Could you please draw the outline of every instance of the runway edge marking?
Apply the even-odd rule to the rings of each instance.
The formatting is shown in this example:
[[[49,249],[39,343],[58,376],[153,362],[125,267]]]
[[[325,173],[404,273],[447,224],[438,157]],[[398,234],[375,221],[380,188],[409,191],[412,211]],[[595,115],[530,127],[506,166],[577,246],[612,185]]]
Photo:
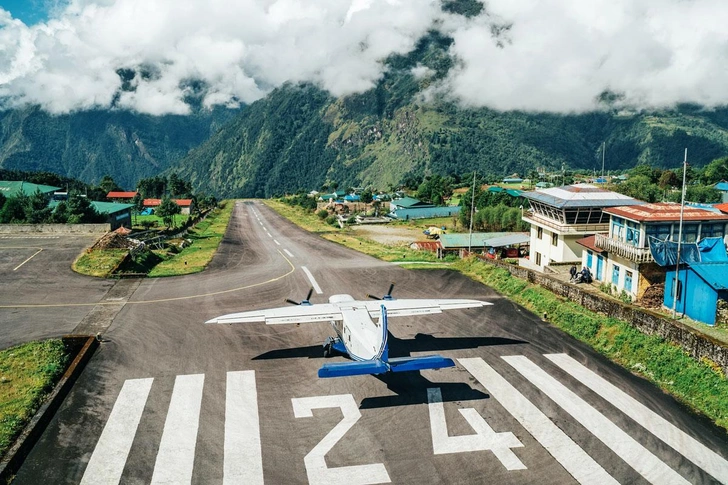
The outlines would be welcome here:
[[[509,383],[481,358],[464,358],[457,361],[484,386],[493,398],[499,402],[579,483],[598,485],[605,484],[620,485],[613,477],[522,394]]]

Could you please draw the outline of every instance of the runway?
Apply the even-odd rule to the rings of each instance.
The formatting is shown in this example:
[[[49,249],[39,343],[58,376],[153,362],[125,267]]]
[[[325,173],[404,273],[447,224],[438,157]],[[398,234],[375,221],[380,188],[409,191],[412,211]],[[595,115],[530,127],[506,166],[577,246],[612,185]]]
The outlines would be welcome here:
[[[101,346],[19,472],[15,483],[155,483],[338,483],[357,484],[380,483],[431,484],[448,483],[560,484],[569,483],[728,483],[728,442],[725,432],[688,411],[669,396],[482,285],[447,270],[407,270],[352,251],[299,229],[257,201],[238,202],[222,246],[205,273],[181,277],[142,280],[124,289],[106,281],[70,275],[62,268],[68,258],[45,261],[52,281],[70,279],[62,295],[36,289],[39,254],[21,267],[25,277],[8,273],[34,252],[35,240],[13,241],[29,249],[1,253],[0,270],[16,280],[0,284],[0,313],[3,328],[19,327],[9,341],[18,339],[25,321],[33,322],[34,335],[49,335],[92,323],[94,309],[115,305]],[[321,345],[332,332],[328,324],[279,325],[203,325],[209,318],[233,312],[282,305],[285,298],[300,300],[314,286],[313,302],[325,302],[331,294],[348,293],[357,298],[384,293],[394,280],[396,298],[470,298],[491,301],[494,306],[421,317],[391,319],[390,357],[438,353],[456,360],[456,368],[395,375],[318,379],[318,367],[344,358],[324,359]],[[85,306],[55,306],[66,302]]]

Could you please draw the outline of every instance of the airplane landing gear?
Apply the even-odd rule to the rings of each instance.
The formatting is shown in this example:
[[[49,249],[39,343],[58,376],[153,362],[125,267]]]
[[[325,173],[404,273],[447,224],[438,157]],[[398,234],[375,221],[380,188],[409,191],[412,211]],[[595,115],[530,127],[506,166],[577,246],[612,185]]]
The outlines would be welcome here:
[[[323,347],[323,354],[325,358],[327,358],[331,356],[335,350],[334,345],[340,339],[333,337],[328,337],[326,341],[324,342]]]

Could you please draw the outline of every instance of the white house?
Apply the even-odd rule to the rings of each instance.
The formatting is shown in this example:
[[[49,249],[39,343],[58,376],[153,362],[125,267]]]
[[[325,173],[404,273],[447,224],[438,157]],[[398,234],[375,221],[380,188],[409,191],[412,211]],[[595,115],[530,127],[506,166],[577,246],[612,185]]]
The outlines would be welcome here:
[[[578,184],[521,193],[529,200],[530,210],[523,215],[523,220],[531,224],[530,247],[530,266],[540,271],[552,264],[567,263],[579,264],[582,260],[583,247],[577,241],[589,235],[609,231],[609,215],[602,210],[609,207],[637,205],[643,202],[624,195],[586,184]]]

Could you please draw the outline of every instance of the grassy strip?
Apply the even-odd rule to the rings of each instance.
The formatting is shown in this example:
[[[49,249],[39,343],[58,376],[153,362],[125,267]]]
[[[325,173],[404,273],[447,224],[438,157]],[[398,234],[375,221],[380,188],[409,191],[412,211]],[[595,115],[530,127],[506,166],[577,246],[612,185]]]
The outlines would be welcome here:
[[[52,390],[53,386],[65,369],[69,357],[62,342],[59,338],[37,342],[32,342],[0,351],[0,456],[4,455],[14,440],[41,405],[46,395]]]
[[[234,205],[233,201],[222,201],[221,208],[216,209],[203,220],[188,230],[186,238],[192,240],[192,244],[186,247],[176,255],[159,263],[148,273],[149,277],[173,276],[196,273],[203,271],[212,259],[220,244],[227,228]]]
[[[547,313],[551,322],[572,336],[588,344],[601,353],[634,372],[643,376],[688,405],[694,410],[707,416],[718,425],[728,429],[728,382],[718,366],[707,360],[698,362],[677,346],[657,336],[647,336],[625,322],[594,313],[543,288],[513,276],[507,270],[473,259],[457,260],[449,267],[490,287],[517,303],[538,314]],[[361,252],[389,261],[401,261],[413,252],[422,261],[424,252],[402,249],[394,252],[386,246],[370,241],[365,242],[344,234],[332,234],[323,237]],[[302,209],[289,207],[276,201],[264,201],[276,211],[281,206],[288,210],[280,213],[303,228],[312,230],[298,222],[304,217]],[[404,267],[433,269],[434,265],[408,265]]]
[[[513,276],[506,270],[472,259],[457,261],[453,267],[462,273],[490,287],[537,314],[547,313],[549,321],[567,333],[584,342],[619,364],[647,378],[694,409],[706,415],[718,425],[728,429],[728,381],[717,366],[708,361],[697,362],[676,345],[666,342],[662,337],[645,335],[625,322],[594,313],[539,286]]]
[[[72,265],[72,269],[78,273],[90,276],[103,277],[108,277],[111,272],[117,267],[127,254],[129,250],[123,249],[108,249],[104,250],[97,250],[90,252],[84,252],[76,259]]]

